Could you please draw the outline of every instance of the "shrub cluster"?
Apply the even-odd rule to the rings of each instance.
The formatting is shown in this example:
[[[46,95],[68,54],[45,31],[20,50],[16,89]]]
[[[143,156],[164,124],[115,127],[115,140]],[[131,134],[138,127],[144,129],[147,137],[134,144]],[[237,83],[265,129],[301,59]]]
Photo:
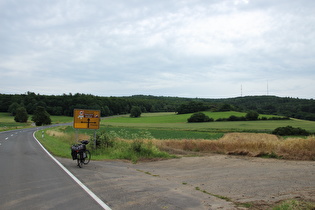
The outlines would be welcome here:
[[[187,120],[189,123],[194,122],[210,122],[214,121],[213,118],[209,118],[208,116],[201,112],[199,112],[194,114],[189,118]]]
[[[157,147],[153,145],[150,139],[154,137],[147,131],[135,133],[131,133],[123,129],[117,132],[113,131],[108,132],[104,130],[99,131],[96,136],[97,150],[93,150],[93,154],[101,155],[106,154],[110,157],[114,159],[126,159],[130,160],[135,163],[140,159],[168,158],[172,156],[167,153],[160,151]]]
[[[114,143],[113,138],[104,130],[102,130],[96,133],[96,146],[99,148],[104,147],[108,148],[109,147],[113,147]]]
[[[246,121],[250,119],[245,118],[247,117],[241,116],[240,117],[233,115],[229,116],[231,117],[225,118],[219,118],[214,121],[240,121]],[[266,117],[262,117],[260,118],[255,119],[258,120],[290,120],[290,118],[288,117],[272,117],[268,118]]]
[[[262,120],[290,120],[290,118],[288,117],[274,117],[266,118],[268,117],[263,117],[259,119]]]
[[[222,121],[247,121],[264,120],[288,120],[291,118],[287,117],[275,117],[267,118],[265,117],[259,118],[258,119],[259,115],[256,111],[250,111],[244,116],[239,116],[231,115],[230,117],[226,118],[219,118],[215,120],[215,121],[219,122]],[[214,118],[209,118],[208,116],[201,112],[199,112],[194,114],[189,118],[186,120],[189,122],[210,122],[214,121],[213,119]]]
[[[275,129],[272,133],[273,134],[281,136],[306,136],[310,135],[310,133],[304,129],[300,128],[301,127],[295,128],[291,126],[287,126],[285,127],[279,127]]]
[[[246,118],[244,116],[238,117],[234,115],[229,116],[231,117],[225,118],[219,118],[215,121],[219,121],[217,122],[222,121],[246,121]]]

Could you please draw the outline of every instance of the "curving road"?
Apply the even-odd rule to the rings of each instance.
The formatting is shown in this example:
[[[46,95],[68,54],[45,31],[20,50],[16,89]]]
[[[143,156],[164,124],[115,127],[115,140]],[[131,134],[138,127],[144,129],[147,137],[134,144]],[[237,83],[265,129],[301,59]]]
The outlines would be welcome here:
[[[52,159],[41,147],[33,137],[33,134],[36,128],[27,129],[1,132],[0,133],[0,158],[1,162],[0,177],[0,209],[88,209],[105,209],[99,204]]]

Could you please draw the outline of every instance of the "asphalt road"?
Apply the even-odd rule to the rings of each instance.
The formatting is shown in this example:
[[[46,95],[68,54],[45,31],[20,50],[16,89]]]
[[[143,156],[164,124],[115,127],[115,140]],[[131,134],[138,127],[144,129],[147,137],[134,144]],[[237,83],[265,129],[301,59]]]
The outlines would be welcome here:
[[[0,132],[0,159],[1,163],[0,176],[0,209],[4,210],[11,209],[77,209],[104,209],[61,168],[41,147],[33,137],[33,133],[37,128]]]

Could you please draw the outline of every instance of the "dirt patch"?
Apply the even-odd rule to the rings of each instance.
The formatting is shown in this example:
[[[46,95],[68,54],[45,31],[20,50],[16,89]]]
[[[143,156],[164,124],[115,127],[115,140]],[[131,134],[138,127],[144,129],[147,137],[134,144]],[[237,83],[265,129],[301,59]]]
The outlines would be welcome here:
[[[315,161],[294,161],[245,157],[221,155],[211,155],[199,157],[186,157],[175,159],[151,162],[140,162],[136,164],[120,161],[93,161],[82,169],[77,168],[73,161],[61,158],[61,162],[108,204],[114,209],[248,209],[266,209],[283,200],[294,199],[315,202]]]

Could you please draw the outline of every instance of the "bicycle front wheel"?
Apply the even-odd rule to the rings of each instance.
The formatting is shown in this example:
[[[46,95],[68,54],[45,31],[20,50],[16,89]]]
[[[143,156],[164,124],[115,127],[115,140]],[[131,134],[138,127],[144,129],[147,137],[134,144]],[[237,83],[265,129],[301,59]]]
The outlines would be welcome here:
[[[89,163],[91,158],[91,154],[89,150],[86,150],[85,152],[86,156],[84,160],[84,164],[88,164]]]

